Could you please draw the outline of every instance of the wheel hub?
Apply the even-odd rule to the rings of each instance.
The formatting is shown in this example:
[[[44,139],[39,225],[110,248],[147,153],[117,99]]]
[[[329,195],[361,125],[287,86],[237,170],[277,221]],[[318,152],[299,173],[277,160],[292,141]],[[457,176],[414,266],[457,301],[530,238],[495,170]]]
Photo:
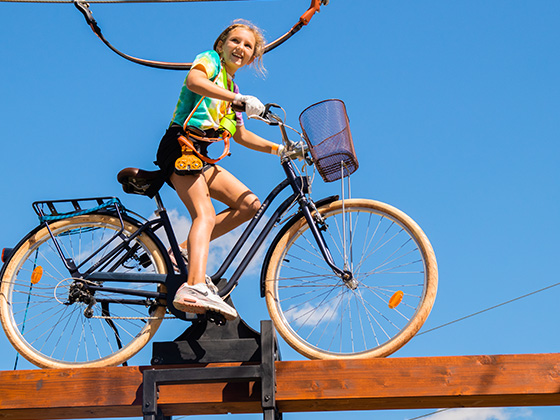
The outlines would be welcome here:
[[[353,290],[357,289],[358,285],[358,281],[354,278],[353,277],[347,280],[344,280],[345,285],[350,289]]]
[[[342,279],[344,283],[349,289],[353,290],[357,289],[358,285],[358,282],[354,277],[350,271],[346,270],[344,270],[344,275],[343,273]]]

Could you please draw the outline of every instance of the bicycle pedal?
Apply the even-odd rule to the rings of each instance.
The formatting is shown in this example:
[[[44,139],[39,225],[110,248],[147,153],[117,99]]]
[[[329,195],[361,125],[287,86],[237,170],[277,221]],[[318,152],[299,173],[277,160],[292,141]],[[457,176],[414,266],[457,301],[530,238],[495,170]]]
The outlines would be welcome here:
[[[221,326],[225,325],[226,321],[225,317],[221,314],[217,312],[211,311],[206,312],[206,317],[209,322],[212,322],[219,326]]]

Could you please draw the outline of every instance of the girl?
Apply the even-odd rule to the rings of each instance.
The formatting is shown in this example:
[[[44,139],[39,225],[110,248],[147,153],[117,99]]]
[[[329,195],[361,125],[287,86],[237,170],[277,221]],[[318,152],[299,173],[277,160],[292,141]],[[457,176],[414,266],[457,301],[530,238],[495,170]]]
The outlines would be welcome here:
[[[233,81],[236,72],[245,65],[256,64],[262,72],[262,58],[265,42],[260,30],[248,22],[235,20],[215,41],[213,50],[202,53],[197,56],[185,80],[171,124],[159,146],[156,163],[162,168],[168,182],[174,188],[190,214],[192,225],[186,241],[179,245],[184,258],[188,255],[188,280],[178,290],[173,301],[174,307],[185,312],[204,313],[209,310],[223,314],[227,320],[237,318],[237,311],[217,296],[217,290],[206,275],[206,269],[210,241],[221,236],[252,218],[261,205],[258,198],[243,184],[230,173],[208,158],[207,151],[211,139],[222,138],[228,140],[230,135],[238,143],[251,149],[267,153],[281,155],[284,146],[269,142],[244,128],[242,114],[232,111],[232,104],[244,105],[247,115],[260,115],[264,110],[263,104],[254,96],[241,95],[237,86]],[[216,215],[211,199],[215,199],[227,205],[227,209]],[[186,138],[189,146],[184,146]]]

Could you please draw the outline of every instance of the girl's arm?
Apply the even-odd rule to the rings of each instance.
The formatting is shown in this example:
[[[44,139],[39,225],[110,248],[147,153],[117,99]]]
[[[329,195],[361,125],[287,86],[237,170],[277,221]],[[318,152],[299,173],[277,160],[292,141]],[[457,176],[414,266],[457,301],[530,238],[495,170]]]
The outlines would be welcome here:
[[[190,70],[187,77],[187,88],[191,91],[202,96],[208,97],[229,102],[233,102],[236,94],[217,85],[213,82],[209,80],[204,68],[202,67],[196,67]]]
[[[189,90],[199,95],[233,103],[240,105],[244,103],[245,105],[247,115],[260,115],[264,110],[264,106],[256,97],[237,94],[221,87],[209,80],[203,66],[197,66],[189,71],[186,85]]]
[[[262,152],[273,154],[278,154],[280,145],[267,140],[255,134],[248,130],[243,126],[238,126],[235,134],[233,137],[236,142],[250,149]]]

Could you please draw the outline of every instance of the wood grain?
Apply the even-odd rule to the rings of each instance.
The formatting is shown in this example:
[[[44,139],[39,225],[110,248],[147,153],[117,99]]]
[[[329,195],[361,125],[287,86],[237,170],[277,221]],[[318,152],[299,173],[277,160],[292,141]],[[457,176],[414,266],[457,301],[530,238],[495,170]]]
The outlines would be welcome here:
[[[277,403],[282,412],[406,409],[460,407],[527,406],[560,405],[560,354],[541,354],[372,359],[336,361],[276,361],[277,377]],[[27,370],[0,372],[0,418],[19,419],[52,419],[120,417],[142,417],[142,371],[153,367],[113,367],[107,368]],[[260,412],[260,385],[253,383],[212,383],[187,385],[166,385],[160,387],[158,403],[165,415],[181,415]],[[205,367],[209,369],[221,366],[213,364]]]

